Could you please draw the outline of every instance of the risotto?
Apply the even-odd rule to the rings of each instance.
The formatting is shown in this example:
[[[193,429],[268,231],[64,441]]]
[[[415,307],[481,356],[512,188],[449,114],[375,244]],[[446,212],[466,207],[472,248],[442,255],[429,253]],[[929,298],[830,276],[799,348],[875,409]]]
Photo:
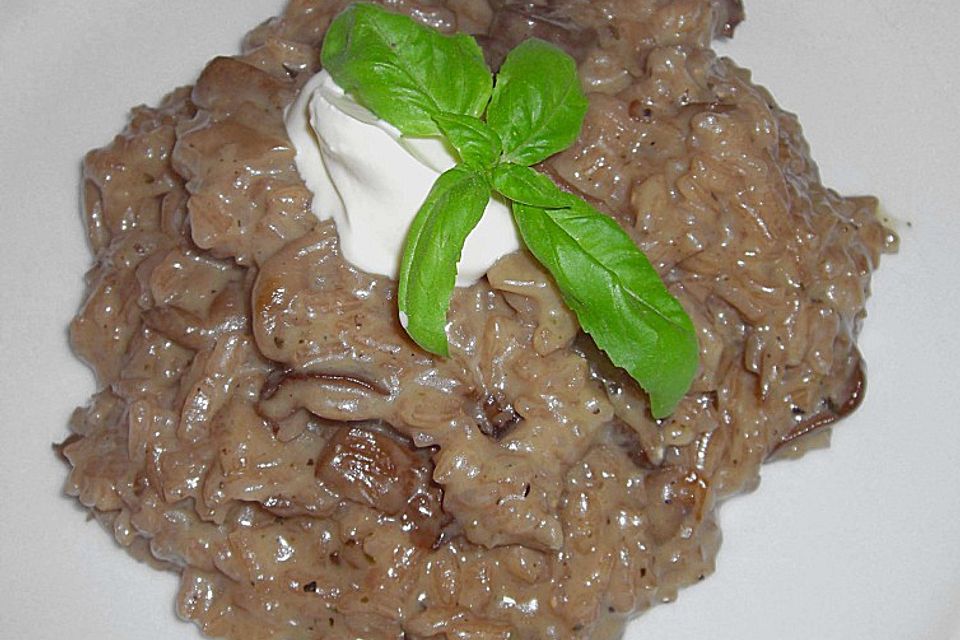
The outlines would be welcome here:
[[[315,217],[284,126],[284,111],[319,67],[319,48],[329,22],[350,3],[340,0],[292,0],[284,13],[249,32],[241,55],[212,59],[193,86],[174,90],[157,107],[136,107],[124,132],[84,161],[83,210],[94,261],[85,302],[71,326],[72,347],[96,372],[100,390],[74,417],[61,451],[71,465],[67,488],[133,555],[181,575],[177,612],[211,636],[234,639],[615,639],[631,617],[711,574],[720,542],[715,509],[724,498],[756,487],[762,462],[825,443],[829,425],[858,406],[864,390],[864,368],[856,343],[872,271],[897,238],[878,221],[873,197],[843,197],[822,185],[797,121],[739,67],[710,50],[713,38],[730,37],[743,16],[739,0],[389,0],[382,4],[442,31],[475,34],[493,70],[519,41],[539,36],[574,56],[590,106],[578,141],[537,168],[617,221],[649,258],[696,325],[701,363],[692,387],[670,418],[653,419],[645,393],[584,334],[548,274],[523,250],[504,257],[476,285],[456,290],[449,313],[450,358],[426,354],[411,341],[397,320],[396,282],[359,270],[341,257],[335,225]]]

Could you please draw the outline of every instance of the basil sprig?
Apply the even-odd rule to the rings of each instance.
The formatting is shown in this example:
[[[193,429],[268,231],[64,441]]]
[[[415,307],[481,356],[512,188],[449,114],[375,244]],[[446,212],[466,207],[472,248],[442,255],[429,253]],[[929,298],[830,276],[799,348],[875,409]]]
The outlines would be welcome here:
[[[446,35],[372,4],[353,4],[333,21],[323,44],[322,63],[334,80],[358,101],[409,137],[442,136],[458,154],[459,164],[439,177],[410,226],[399,271],[398,303],[401,320],[410,336],[426,351],[447,356],[446,316],[456,281],[457,263],[467,236],[477,226],[493,193],[510,201],[515,222],[526,247],[549,272],[583,328],[616,365],[625,369],[648,393],[654,417],[668,416],[689,388],[698,366],[698,345],[693,324],[679,302],[669,292],[652,265],[616,222],[529,167],[570,146],[579,134],[589,102],[580,87],[575,61],[556,46],[532,38],[511,50],[494,80],[474,39],[465,35]]]

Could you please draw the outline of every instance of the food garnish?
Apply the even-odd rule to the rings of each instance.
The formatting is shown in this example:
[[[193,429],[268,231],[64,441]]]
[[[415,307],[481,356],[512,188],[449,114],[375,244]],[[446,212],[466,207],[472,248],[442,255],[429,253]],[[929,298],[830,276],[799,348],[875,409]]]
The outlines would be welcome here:
[[[508,54],[494,80],[477,42],[467,34],[447,35],[374,5],[361,3],[350,6],[332,22],[322,47],[322,64],[340,86],[358,102],[409,137],[442,137],[456,152],[459,163],[438,178],[410,226],[400,266],[397,304],[405,330],[419,346],[436,355],[449,356],[445,319],[455,285],[457,264],[466,238],[481,219],[488,200],[497,195],[509,201],[517,228],[530,253],[548,270],[582,327],[615,364],[628,372],[649,395],[651,412],[657,418],[668,416],[688,390],[698,366],[698,345],[692,321],[643,253],[615,221],[530,167],[569,147],[577,139],[589,104],[578,79],[575,61],[558,47],[535,38],[524,41]]]

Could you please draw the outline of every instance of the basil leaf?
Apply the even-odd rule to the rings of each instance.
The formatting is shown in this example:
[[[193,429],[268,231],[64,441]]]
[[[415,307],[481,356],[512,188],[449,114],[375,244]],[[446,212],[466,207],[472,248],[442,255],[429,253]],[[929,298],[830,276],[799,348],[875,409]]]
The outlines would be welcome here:
[[[501,141],[497,135],[486,123],[479,119],[471,116],[444,113],[434,116],[434,120],[447,140],[456,150],[464,164],[485,171],[495,165],[502,151]]]
[[[372,4],[354,4],[334,19],[325,37],[320,60],[336,83],[363,105],[408,136],[430,136],[440,133],[432,116],[445,112],[477,117],[482,114],[491,94],[492,77],[478,45],[472,37],[462,34],[449,36],[424,26],[405,16],[388,12]]]
[[[693,324],[681,305],[669,292],[648,260],[614,220],[579,201],[569,208],[548,210],[519,203],[514,203],[514,216],[524,242],[537,259],[550,271],[567,303],[575,312],[582,327],[608,355],[614,364],[626,370],[649,394],[652,415],[659,418],[669,415],[689,388],[698,366],[698,344]]]
[[[575,61],[560,49],[541,40],[529,39],[520,44],[508,54],[498,74],[487,114],[487,122],[500,135],[505,151],[504,160],[523,165],[532,165],[570,146],[577,138],[589,103],[580,86]]]
[[[468,169],[458,166],[441,174],[413,221],[407,236],[399,274],[398,301],[402,324],[414,341],[427,351],[444,356],[449,354],[445,332],[446,316],[456,279],[457,265],[466,238],[482,217],[490,197],[490,187],[482,176]]]
[[[511,163],[501,163],[494,168],[492,175],[492,182],[494,189],[508,199],[524,204],[544,208],[562,208],[571,206],[577,198],[571,194],[564,192],[547,176],[531,168]]]

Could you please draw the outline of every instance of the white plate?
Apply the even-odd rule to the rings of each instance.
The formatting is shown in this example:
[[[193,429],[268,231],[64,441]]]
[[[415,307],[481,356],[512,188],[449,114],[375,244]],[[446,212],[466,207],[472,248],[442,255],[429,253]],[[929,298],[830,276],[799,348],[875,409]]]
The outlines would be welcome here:
[[[748,20],[724,51],[751,69],[784,106],[799,113],[827,184],[845,193],[877,193],[890,213],[902,221],[903,253],[883,260],[861,344],[869,364],[869,389],[864,407],[837,430],[832,449],[766,468],[760,490],[722,506],[724,542],[715,576],[681,594],[678,603],[657,608],[630,627],[627,638],[827,640],[852,638],[949,640],[960,636],[960,469],[956,456],[960,394],[955,387],[958,349],[960,204],[960,97],[955,0],[908,3],[897,0],[748,0]],[[68,352],[64,329],[81,298],[81,273],[90,265],[78,213],[79,160],[86,150],[106,143],[122,127],[128,106],[155,101],[173,86],[190,83],[212,55],[235,52],[243,32],[280,9],[283,0],[170,0],[160,3],[89,0],[83,2],[4,0],[0,28],[0,261],[0,355],[4,364],[0,389],[0,574],[8,583],[0,602],[0,636],[27,640],[133,638],[175,640],[200,637],[192,627],[176,620],[172,610],[175,579],[134,563],[60,491],[65,471],[48,446],[64,437],[69,411],[92,392],[92,377]]]

